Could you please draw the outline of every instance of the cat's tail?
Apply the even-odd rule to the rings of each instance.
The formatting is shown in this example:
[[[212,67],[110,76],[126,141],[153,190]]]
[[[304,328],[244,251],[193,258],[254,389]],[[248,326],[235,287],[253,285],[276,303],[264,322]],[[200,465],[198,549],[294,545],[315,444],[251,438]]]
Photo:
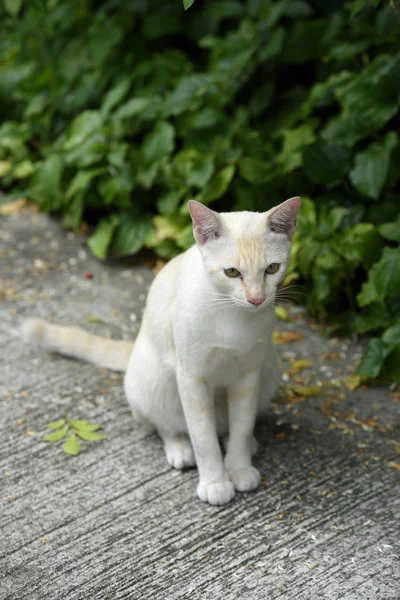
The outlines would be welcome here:
[[[22,323],[21,332],[25,340],[35,343],[51,351],[67,356],[87,361],[112,370],[125,372],[133,346],[133,342],[120,340],[112,340],[93,335],[79,328],[54,325],[38,319],[27,319]]]

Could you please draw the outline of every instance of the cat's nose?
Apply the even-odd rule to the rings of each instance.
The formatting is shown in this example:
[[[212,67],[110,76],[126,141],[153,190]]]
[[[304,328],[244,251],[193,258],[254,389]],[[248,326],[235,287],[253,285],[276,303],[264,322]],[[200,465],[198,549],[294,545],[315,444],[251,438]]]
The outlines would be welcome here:
[[[261,305],[264,302],[265,298],[263,297],[256,297],[252,298],[247,298],[248,302],[249,302],[254,305],[257,306]]]

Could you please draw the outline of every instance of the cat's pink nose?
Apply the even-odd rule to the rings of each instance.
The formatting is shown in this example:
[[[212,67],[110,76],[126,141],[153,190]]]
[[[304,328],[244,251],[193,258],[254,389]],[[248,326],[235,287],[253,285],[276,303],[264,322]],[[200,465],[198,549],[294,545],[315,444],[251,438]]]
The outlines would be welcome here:
[[[253,298],[247,298],[248,301],[252,304],[256,306],[258,306],[262,304],[264,302],[265,298],[263,297],[257,297]]]

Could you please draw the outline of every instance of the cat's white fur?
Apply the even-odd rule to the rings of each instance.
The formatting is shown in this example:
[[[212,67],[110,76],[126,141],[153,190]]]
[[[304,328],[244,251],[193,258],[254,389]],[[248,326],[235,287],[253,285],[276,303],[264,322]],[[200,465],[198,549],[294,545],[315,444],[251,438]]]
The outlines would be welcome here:
[[[249,491],[257,487],[260,480],[259,470],[253,467],[251,458],[256,446],[253,434],[256,417],[265,411],[279,384],[280,375],[272,339],[275,318],[273,301],[278,284],[282,281],[288,262],[300,198],[293,198],[265,213],[240,212],[218,214],[193,200],[189,204],[197,244],[168,263],[155,278],[150,289],[140,331],[132,351],[129,343],[103,340],[80,330],[55,326],[36,320],[27,320],[22,328],[26,337],[56,351],[81,358],[119,370],[124,370],[129,355],[125,379],[125,391],[135,419],[150,429],[156,429],[164,442],[167,459],[171,466],[180,469],[197,464],[199,475],[197,493],[200,499],[211,504],[225,504],[233,498],[236,490]],[[281,268],[274,274],[265,274],[265,268],[272,263],[279,263]],[[229,278],[223,271],[234,267],[241,273],[241,277]],[[218,437],[227,437],[225,459],[220,448]],[[250,303],[264,300],[259,306]]]

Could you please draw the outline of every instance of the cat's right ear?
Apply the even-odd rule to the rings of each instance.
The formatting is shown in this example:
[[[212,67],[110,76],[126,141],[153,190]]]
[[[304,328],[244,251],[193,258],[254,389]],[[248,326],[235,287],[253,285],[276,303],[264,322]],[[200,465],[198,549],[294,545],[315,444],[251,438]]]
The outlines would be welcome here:
[[[209,241],[217,239],[222,235],[223,226],[218,214],[195,200],[191,200],[187,203],[192,220],[194,237],[199,245],[203,245]]]

